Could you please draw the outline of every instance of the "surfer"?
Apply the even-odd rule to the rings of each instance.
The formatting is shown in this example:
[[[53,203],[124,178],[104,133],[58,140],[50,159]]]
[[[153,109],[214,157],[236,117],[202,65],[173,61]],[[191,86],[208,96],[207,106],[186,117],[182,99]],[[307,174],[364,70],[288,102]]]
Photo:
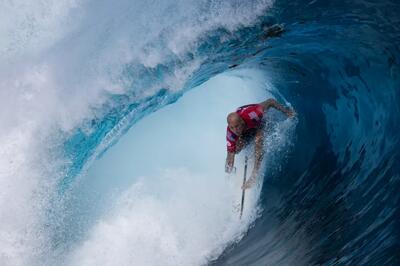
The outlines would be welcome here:
[[[262,159],[263,159],[263,146],[265,122],[264,115],[271,107],[276,109],[287,115],[288,117],[292,117],[296,114],[292,109],[284,106],[272,98],[258,104],[251,104],[240,107],[234,112],[228,114],[227,119],[228,126],[227,127],[227,133],[226,137],[227,143],[227,155],[225,169],[226,173],[231,173],[233,169],[235,154],[237,154],[248,144],[253,140],[255,143],[255,152],[254,157],[255,161],[252,173],[250,177],[242,187],[244,189],[250,188],[255,183]]]

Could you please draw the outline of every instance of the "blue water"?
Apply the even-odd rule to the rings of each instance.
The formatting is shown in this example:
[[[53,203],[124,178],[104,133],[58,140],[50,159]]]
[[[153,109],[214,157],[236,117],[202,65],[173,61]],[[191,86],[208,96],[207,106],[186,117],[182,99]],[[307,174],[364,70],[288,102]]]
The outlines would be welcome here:
[[[33,96],[39,106],[51,109],[50,114],[33,104],[32,115],[21,110],[25,100],[16,101],[16,112],[42,124],[43,131],[32,129],[32,140],[38,131],[42,136],[32,149],[42,150],[36,154],[20,149],[31,158],[51,158],[44,162],[17,160],[21,173],[40,171],[36,180],[46,180],[45,185],[32,184],[33,214],[24,207],[0,226],[0,233],[5,232],[0,259],[7,265],[19,264],[116,265],[205,265],[400,265],[400,152],[400,3],[396,1],[308,1],[261,1],[237,2],[203,1],[199,4],[181,3],[168,4],[124,1],[114,7],[102,1],[97,7],[89,2],[76,7],[79,23],[72,22],[63,26],[72,28],[61,37],[43,35],[32,21],[31,35],[22,33],[3,45],[1,55],[12,67],[1,64],[3,85],[20,84],[14,98]],[[228,184],[241,181],[226,181],[223,172],[225,151],[224,130],[226,113],[242,104],[258,101],[270,96],[294,108],[299,116],[293,122],[276,116],[277,129],[268,138],[261,184],[250,193],[244,221],[235,220],[234,205],[223,201],[236,200]],[[30,188],[18,190],[12,180],[20,180],[11,166],[3,170],[6,182],[1,213],[7,213],[7,195],[29,195]],[[57,88],[54,99],[34,95],[43,88],[53,86],[53,79],[64,85]],[[38,78],[19,74],[25,71],[20,62],[25,61],[37,67]],[[17,116],[15,125],[4,116],[0,116],[5,128],[12,132],[16,126],[24,125]],[[273,25],[280,25],[285,30],[276,36],[266,36],[266,30]],[[33,218],[28,229],[12,221]],[[41,38],[53,44],[39,48],[34,38]],[[30,196],[15,208],[31,204]],[[154,17],[141,17],[140,12],[154,13]],[[4,148],[4,158],[8,157],[12,149]],[[43,94],[54,95],[50,88]],[[99,92],[91,87],[105,87]],[[14,106],[5,104],[6,111]]]
[[[281,78],[277,85],[281,91],[296,107],[300,117],[297,133],[295,149],[280,171],[266,174],[282,194],[280,202],[265,212],[245,238],[232,249],[226,252],[215,264],[220,265],[298,265],[306,258],[311,265],[399,265],[399,184],[399,115],[399,4],[393,1],[385,1],[378,4],[367,1],[341,1],[330,4],[319,1],[313,1],[307,4],[303,2],[282,2],[275,5],[276,19],[281,23],[285,23],[287,31],[279,38],[270,41],[271,47],[260,59],[269,71],[278,72]],[[270,206],[267,185],[260,198],[263,205]],[[274,253],[283,247],[285,251],[278,255]],[[298,235],[302,236],[301,240],[294,244]],[[277,220],[272,224],[271,215]]]

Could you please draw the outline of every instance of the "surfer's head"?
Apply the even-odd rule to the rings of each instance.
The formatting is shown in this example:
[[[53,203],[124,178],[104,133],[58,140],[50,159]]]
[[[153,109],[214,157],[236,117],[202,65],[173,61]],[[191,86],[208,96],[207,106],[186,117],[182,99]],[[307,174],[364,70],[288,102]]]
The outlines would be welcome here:
[[[227,117],[227,121],[229,129],[236,135],[238,136],[242,135],[243,132],[245,128],[245,121],[235,112],[231,112]]]

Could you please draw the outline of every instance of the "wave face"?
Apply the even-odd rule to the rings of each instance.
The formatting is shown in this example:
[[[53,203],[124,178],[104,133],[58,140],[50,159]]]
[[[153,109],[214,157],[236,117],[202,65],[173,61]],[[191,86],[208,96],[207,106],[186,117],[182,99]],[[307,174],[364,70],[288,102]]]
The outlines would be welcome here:
[[[216,264],[223,265],[397,265],[399,261],[399,163],[399,64],[399,4],[391,0],[375,4],[365,1],[342,1],[331,3],[312,1],[308,3],[293,1],[276,2],[273,15],[280,23],[285,23],[287,31],[278,39],[271,40],[262,63],[267,65],[267,72],[279,76],[274,83],[300,113],[294,150],[282,167],[265,175],[282,192],[278,202],[272,203],[268,193],[268,184],[266,180],[260,201],[261,206],[267,206],[263,215],[244,239],[232,250],[228,251]]]
[[[399,265],[400,177],[399,155],[400,87],[400,5],[395,1],[337,1],[331,3],[312,1],[121,1],[111,4],[106,1],[55,1],[47,0],[35,5],[21,1],[0,3],[0,96],[0,187],[0,261],[5,265],[206,265]],[[247,196],[243,220],[237,220],[237,204],[240,199],[240,185],[243,161],[239,156],[237,174],[229,179],[223,174],[225,114],[239,105],[262,100],[271,96],[296,109],[298,116],[293,122],[271,113],[274,122],[265,144],[266,157],[260,182]],[[284,24],[284,32],[271,34],[270,25]]]

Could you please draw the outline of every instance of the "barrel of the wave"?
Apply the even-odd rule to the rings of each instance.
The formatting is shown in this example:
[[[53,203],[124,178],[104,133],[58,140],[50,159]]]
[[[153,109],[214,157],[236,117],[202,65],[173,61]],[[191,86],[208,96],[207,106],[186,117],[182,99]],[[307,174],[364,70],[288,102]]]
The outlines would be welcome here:
[[[245,157],[245,162],[244,171],[244,175],[242,189],[242,197],[241,202],[240,219],[241,219],[243,212],[244,205],[245,193],[245,189],[244,187],[246,182],[247,168],[248,157],[246,155]]]

